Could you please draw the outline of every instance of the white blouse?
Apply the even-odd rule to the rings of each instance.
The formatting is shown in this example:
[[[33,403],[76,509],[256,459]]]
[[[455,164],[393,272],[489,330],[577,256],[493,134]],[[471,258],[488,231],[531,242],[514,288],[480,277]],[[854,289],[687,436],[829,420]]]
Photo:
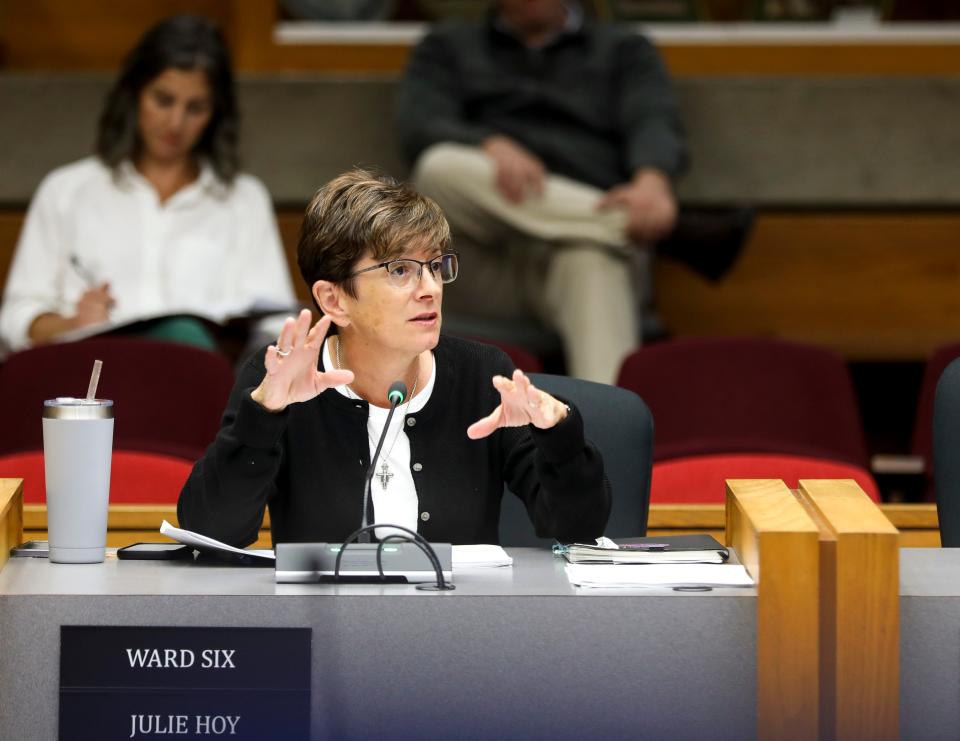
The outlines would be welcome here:
[[[419,500],[411,470],[411,449],[404,425],[405,415],[421,411],[430,399],[436,380],[436,366],[435,361],[428,382],[416,395],[397,408],[386,436],[371,484],[371,493],[374,515],[374,524],[388,524],[399,525],[413,531],[418,532]],[[367,431],[371,459],[374,453],[390,409],[369,404]],[[322,359],[324,369],[331,369],[336,367],[331,357],[329,342],[324,342]],[[409,537],[404,533],[390,528],[376,528],[374,533],[379,540],[393,534]],[[335,387],[339,393],[350,398],[359,398],[347,385]]]
[[[91,283],[108,283],[116,304],[110,314],[113,324],[161,314],[188,313],[220,319],[247,311],[255,304],[293,306],[295,297],[268,192],[258,179],[241,173],[229,187],[217,178],[210,165],[203,165],[198,179],[161,204],[154,188],[127,162],[114,172],[93,156],[51,171],[41,183],[31,203],[10,270],[0,309],[0,340],[8,351],[28,347],[27,328],[43,312],[72,316],[77,301]]]

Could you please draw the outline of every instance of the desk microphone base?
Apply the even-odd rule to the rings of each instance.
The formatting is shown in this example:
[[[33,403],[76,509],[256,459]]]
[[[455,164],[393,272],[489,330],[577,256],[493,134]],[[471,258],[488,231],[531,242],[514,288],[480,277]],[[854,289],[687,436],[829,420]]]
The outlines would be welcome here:
[[[352,543],[347,546],[340,563],[340,572],[338,581],[359,583],[426,583],[436,581],[436,572],[428,558],[415,543],[408,542],[389,542],[382,545],[381,561],[385,578],[381,578],[377,565],[377,543]],[[276,582],[281,583],[304,583],[333,581],[337,556],[343,546],[339,543],[281,543],[276,545]],[[452,580],[452,547],[450,543],[431,543],[446,580]]]

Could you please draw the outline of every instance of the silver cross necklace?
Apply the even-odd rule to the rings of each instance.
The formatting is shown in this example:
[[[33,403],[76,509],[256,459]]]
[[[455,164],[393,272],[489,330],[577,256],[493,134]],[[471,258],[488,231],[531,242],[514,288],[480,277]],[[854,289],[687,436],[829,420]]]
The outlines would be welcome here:
[[[403,430],[403,424],[401,422],[390,446],[386,453],[382,455],[380,471],[375,474],[381,485],[382,490],[386,491],[390,480],[395,474],[391,472],[388,463],[390,457],[399,437]],[[412,390],[404,406],[408,408],[417,390],[419,379],[419,362],[418,365],[418,371],[413,386]],[[340,340],[338,335],[335,354],[337,370],[342,369]],[[371,434],[368,426],[368,437],[372,446],[373,451],[376,447],[376,437]],[[349,392],[358,398],[361,398],[347,385],[346,387]]]

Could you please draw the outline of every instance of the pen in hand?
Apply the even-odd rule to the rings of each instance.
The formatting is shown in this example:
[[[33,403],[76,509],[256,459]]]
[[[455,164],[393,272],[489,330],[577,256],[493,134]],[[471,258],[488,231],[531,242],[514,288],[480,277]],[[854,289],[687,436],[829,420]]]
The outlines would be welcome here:
[[[85,267],[76,254],[71,254],[69,261],[72,268],[74,269],[78,276],[86,282],[89,288],[94,288],[98,286],[98,282],[96,278],[89,269]]]
[[[108,283],[100,283],[94,275],[80,260],[76,254],[72,254],[69,259],[70,265],[81,279],[87,284],[87,288],[80,298],[76,306],[74,321],[78,327],[109,321],[111,310],[116,302],[110,294]]]

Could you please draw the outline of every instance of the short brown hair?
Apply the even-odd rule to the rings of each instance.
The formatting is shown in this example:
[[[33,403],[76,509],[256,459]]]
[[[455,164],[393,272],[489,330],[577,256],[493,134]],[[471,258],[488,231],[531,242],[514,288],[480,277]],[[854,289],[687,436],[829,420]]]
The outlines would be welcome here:
[[[378,261],[385,261],[403,253],[410,243],[416,241],[435,244],[441,250],[448,250],[451,241],[449,225],[440,207],[432,200],[420,194],[408,184],[362,169],[352,169],[331,180],[316,193],[307,208],[301,228],[298,245],[298,263],[301,274],[310,289],[318,279],[339,283],[349,295],[356,297],[354,282],[350,276],[359,260],[368,252]]]

